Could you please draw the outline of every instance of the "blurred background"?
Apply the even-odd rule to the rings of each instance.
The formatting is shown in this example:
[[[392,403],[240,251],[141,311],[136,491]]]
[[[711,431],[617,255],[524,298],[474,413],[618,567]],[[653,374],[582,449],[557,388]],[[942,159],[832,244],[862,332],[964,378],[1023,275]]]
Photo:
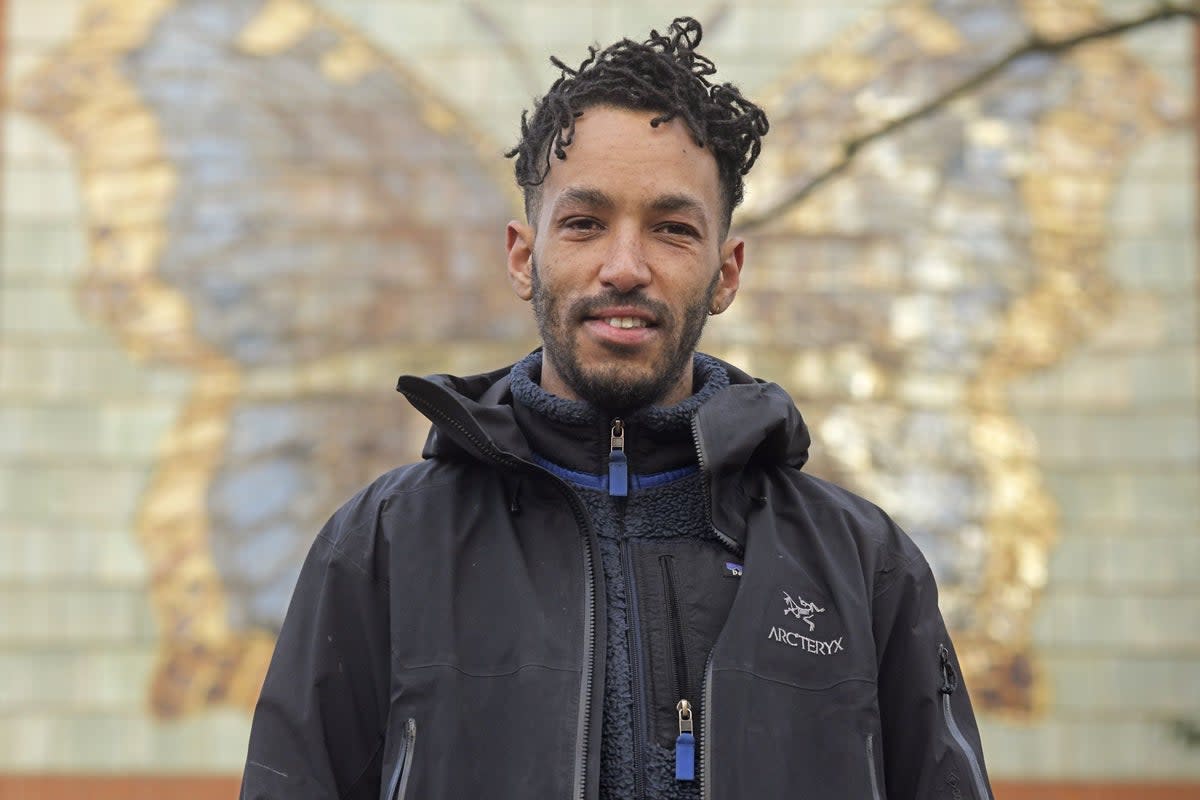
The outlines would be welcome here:
[[[773,125],[734,224],[749,241],[739,301],[705,333],[704,348],[789,389],[814,432],[813,470],[878,501],[911,532],[934,565],[979,715],[997,798],[1200,798],[1200,474],[1195,20],[1169,4],[1131,0],[739,0],[691,7],[628,1],[559,5],[537,0],[0,0],[3,95],[0,164],[0,798],[234,796],[254,699],[303,554],[327,515],[378,473],[417,457],[427,426],[391,388],[400,373],[481,372],[516,360],[536,344],[529,309],[510,294],[503,270],[503,223],[521,212],[504,151],[516,142],[521,111],[556,77],[547,56],[578,64],[588,44],[636,38],[684,13],[705,24],[704,53],[769,114]]]

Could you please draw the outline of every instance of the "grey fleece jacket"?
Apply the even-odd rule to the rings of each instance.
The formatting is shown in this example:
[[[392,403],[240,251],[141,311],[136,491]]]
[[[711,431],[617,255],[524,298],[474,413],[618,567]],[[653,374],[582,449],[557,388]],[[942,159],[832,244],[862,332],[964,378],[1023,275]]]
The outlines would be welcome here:
[[[700,661],[712,645],[736,589],[713,593],[728,600],[716,602],[705,624],[689,625],[687,620],[666,621],[665,594],[638,586],[659,586],[657,564],[679,547],[702,550],[701,563],[711,563],[711,573],[732,558],[705,521],[704,490],[691,437],[691,419],[701,404],[729,383],[728,376],[716,361],[698,354],[694,363],[695,394],[676,406],[644,408],[623,419],[626,436],[651,436],[654,447],[641,459],[630,441],[628,496],[613,496],[604,469],[610,445],[611,416],[587,404],[553,396],[539,387],[543,354],[536,352],[513,367],[511,386],[514,399],[523,409],[522,427],[549,426],[560,434],[551,438],[530,430],[531,440],[550,452],[538,452],[539,462],[572,484],[586,507],[599,543],[607,602],[607,640],[600,785],[600,798],[684,800],[698,797],[697,781],[676,780],[676,695],[689,693],[676,683],[668,654],[672,624],[692,655],[685,670],[698,677],[704,667]],[[640,467],[639,460],[655,471],[649,474]],[[696,563],[693,552],[686,563]]]

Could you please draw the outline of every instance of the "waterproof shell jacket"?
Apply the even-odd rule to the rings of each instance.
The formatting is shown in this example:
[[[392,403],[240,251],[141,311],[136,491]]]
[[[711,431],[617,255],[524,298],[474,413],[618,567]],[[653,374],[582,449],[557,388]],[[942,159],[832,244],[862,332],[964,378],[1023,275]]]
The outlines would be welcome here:
[[[575,490],[538,465],[513,415],[506,369],[473,378],[400,378],[398,389],[435,424],[420,462],[387,473],[343,506],[320,532],[301,571],[255,713],[241,795],[246,800],[473,798],[598,798],[605,660],[605,598],[595,535]],[[951,798],[991,799],[976,725],[927,562],[909,538],[877,507],[803,471],[810,437],[785,391],[728,367],[732,384],[700,407],[692,431],[708,494],[708,516],[717,536],[741,561],[742,573],[729,615],[708,657],[694,719],[697,779],[701,798],[806,798],[812,800]]]

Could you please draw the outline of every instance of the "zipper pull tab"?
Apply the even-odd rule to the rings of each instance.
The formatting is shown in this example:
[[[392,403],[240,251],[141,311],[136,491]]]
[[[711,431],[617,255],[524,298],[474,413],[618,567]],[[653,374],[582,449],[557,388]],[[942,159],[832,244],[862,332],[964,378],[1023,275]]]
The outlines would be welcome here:
[[[950,654],[948,648],[943,644],[939,644],[938,652],[941,670],[942,684],[939,690],[941,694],[948,695],[953,694],[957,687],[958,683],[958,678],[950,661]]]
[[[610,440],[609,469],[609,496],[624,497],[628,496],[628,465],[624,449],[624,428],[622,420],[616,418],[612,424]]]
[[[689,701],[682,698],[677,704],[679,735],[676,742],[676,780],[683,781],[691,781],[695,779],[695,741],[693,730],[692,710]]]

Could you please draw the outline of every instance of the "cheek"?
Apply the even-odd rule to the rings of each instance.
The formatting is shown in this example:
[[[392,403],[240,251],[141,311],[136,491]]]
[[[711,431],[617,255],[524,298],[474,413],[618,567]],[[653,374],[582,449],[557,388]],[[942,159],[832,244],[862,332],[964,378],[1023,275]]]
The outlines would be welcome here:
[[[574,268],[569,262],[544,260],[538,259],[538,266],[539,281],[544,292],[554,301],[555,305],[560,307],[569,303],[571,299],[581,294],[583,283],[580,270]]]
[[[698,303],[706,303],[712,290],[716,287],[717,281],[713,279],[719,274],[716,265],[702,264],[693,264],[687,275],[681,276],[668,288],[670,295],[680,307],[690,307]]]

